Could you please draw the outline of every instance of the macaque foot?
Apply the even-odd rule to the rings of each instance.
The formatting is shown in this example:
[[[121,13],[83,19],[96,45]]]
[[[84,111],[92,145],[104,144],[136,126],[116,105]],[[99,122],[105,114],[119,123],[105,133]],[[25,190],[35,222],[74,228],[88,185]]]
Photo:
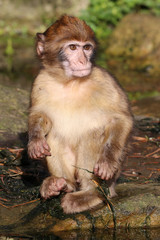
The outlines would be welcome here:
[[[97,162],[97,163],[94,168],[94,174],[98,177],[104,180],[108,180],[113,178],[113,177],[117,171],[117,170],[114,166],[113,164],[112,167],[110,163],[110,166],[106,160],[105,161],[101,161]]]
[[[42,198],[47,199],[53,196],[55,196],[59,195],[61,191],[68,192],[70,191],[69,187],[67,185],[67,181],[63,178],[59,178],[52,176],[47,178],[43,181],[43,182],[40,189],[40,193],[42,197]]]
[[[103,204],[103,200],[99,197],[96,191],[89,190],[87,191],[80,191],[66,194],[63,198],[61,204],[62,207],[64,212],[68,214],[69,213],[76,213],[88,210],[88,209],[92,209],[102,204]]]

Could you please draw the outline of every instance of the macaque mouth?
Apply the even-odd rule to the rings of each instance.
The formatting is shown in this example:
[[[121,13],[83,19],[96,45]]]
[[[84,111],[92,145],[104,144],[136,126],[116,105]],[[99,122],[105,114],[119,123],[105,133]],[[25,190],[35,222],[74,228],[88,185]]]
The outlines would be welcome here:
[[[84,72],[82,71],[86,72],[84,71],[90,71],[91,69],[92,68],[88,68],[86,69],[76,69],[78,70],[74,69],[70,69],[74,72]]]
[[[73,66],[71,65],[70,67],[71,71],[76,72],[81,72],[85,71],[83,72],[87,71],[91,71],[91,64],[87,64],[83,66],[80,66],[76,67],[78,66]]]
[[[73,76],[82,77],[89,75],[91,71],[91,68],[86,68],[88,69],[82,69],[74,70],[76,69],[72,70],[72,72]]]

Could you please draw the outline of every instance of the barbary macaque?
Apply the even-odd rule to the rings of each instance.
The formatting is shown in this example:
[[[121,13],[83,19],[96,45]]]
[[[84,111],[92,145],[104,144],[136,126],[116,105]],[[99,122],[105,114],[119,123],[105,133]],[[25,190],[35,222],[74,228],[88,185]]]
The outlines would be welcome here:
[[[111,197],[116,196],[115,187],[115,182],[120,175],[121,167],[125,155],[127,143],[132,129],[133,121],[126,95],[114,78],[106,71],[94,65],[93,61],[96,47],[95,35],[91,28],[83,21],[77,18],[64,15],[52,25],[43,33],[37,33],[37,53],[42,63],[42,67],[34,83],[31,95],[31,105],[29,119],[29,135],[28,152],[31,159],[41,159],[46,158],[47,163],[50,174],[43,182],[40,189],[41,196],[45,199],[58,195],[62,192],[66,193],[62,199],[61,205],[65,213],[74,213],[83,211],[94,208],[102,204],[103,199],[99,194],[93,181],[99,178],[107,181]],[[90,171],[82,170],[86,169]]]

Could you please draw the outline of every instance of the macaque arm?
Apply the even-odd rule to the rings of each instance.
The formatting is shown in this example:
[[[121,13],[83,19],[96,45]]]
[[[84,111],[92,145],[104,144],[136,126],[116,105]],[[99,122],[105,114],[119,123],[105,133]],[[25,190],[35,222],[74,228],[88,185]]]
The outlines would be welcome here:
[[[105,131],[105,137],[104,141],[103,146],[99,160],[97,162],[94,167],[94,171],[95,175],[96,175],[102,179],[107,180],[109,180],[113,178],[119,171],[121,167],[121,163],[123,160],[125,153],[125,146],[131,131],[132,127],[132,119],[128,118],[128,115],[127,117],[119,118],[112,119],[108,127]]]
[[[39,158],[43,158],[46,156],[50,156],[50,148],[46,141],[46,138],[45,138],[51,128],[51,122],[47,116],[44,113],[40,112],[32,113],[32,111],[29,117],[29,136],[28,151],[30,158],[38,159]]]

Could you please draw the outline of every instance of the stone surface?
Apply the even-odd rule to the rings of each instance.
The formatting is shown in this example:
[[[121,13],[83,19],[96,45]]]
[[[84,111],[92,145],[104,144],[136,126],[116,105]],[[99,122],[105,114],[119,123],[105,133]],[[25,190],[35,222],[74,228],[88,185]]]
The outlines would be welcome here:
[[[8,146],[16,144],[22,144],[21,137],[23,137],[23,133],[27,131],[28,110],[29,106],[29,92],[23,90],[18,88],[7,87],[2,85],[0,85],[0,136],[0,146]]]
[[[134,114],[138,116],[153,117],[153,116],[157,118],[160,118],[160,109],[159,111],[160,105],[160,96],[156,96],[158,97],[150,97],[142,99],[138,101],[133,101],[132,106],[132,110]]]
[[[113,220],[112,212],[108,209],[107,205],[100,209],[95,211],[91,211],[87,213],[74,214],[70,215],[57,215],[57,217],[51,217],[50,212],[35,214],[37,213],[33,211],[40,203],[38,199],[37,202],[30,204],[7,209],[1,206],[0,207],[1,218],[0,219],[0,228],[2,232],[8,230],[12,233],[26,234],[29,231],[34,232],[36,227],[36,233],[48,230],[46,231],[49,233],[53,233],[55,234],[59,232],[77,230],[87,230],[95,228],[102,229],[111,228],[115,227]],[[151,183],[147,184],[126,183],[117,185],[117,191],[120,195],[116,199],[112,200],[112,203],[115,211],[116,221],[117,228],[121,227],[125,228],[154,227],[160,227],[160,185]],[[10,216],[14,215],[14,219]]]

